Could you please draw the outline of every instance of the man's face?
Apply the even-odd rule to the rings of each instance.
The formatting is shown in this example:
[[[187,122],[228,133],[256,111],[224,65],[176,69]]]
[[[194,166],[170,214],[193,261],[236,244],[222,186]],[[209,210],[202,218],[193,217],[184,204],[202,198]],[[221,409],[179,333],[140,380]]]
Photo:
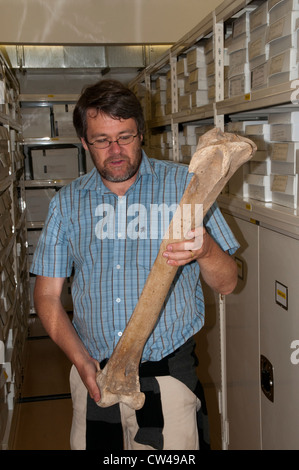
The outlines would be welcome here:
[[[128,187],[135,181],[137,172],[141,161],[141,146],[142,136],[137,135],[131,143],[127,145],[119,145],[115,140],[125,136],[137,134],[137,127],[134,118],[126,119],[114,119],[109,116],[91,108],[87,113],[87,142],[82,138],[82,142],[85,149],[89,151],[95,165],[101,176],[104,181],[112,183],[108,185],[111,189],[114,183],[120,183],[127,182],[126,186]],[[107,139],[112,142],[107,148],[99,149],[94,146],[89,144],[101,139]]]

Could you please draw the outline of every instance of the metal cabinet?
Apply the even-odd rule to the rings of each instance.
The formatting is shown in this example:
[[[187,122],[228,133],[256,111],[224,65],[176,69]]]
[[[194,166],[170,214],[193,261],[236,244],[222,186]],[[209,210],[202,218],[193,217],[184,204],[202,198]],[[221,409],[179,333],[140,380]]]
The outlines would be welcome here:
[[[240,244],[240,248],[234,255],[238,268],[238,283],[234,293],[226,297],[226,344],[227,398],[227,411],[229,435],[228,449],[261,449],[260,412],[259,357],[259,279],[258,275],[259,259],[259,227],[254,223],[224,214],[225,218],[232,229]]]
[[[262,357],[261,366],[261,373],[264,392],[261,396],[261,411],[262,443],[263,449],[299,449],[299,443],[297,431],[299,419],[299,365],[294,358],[296,340],[299,340],[299,311],[298,302],[299,280],[299,240],[276,231],[260,227],[260,352]]]

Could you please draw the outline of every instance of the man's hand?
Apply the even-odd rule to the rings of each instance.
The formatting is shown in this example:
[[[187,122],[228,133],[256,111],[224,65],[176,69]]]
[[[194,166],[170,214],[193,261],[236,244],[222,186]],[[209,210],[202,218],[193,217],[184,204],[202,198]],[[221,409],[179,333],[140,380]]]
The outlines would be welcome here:
[[[164,257],[167,258],[167,263],[176,266],[182,266],[200,258],[204,256],[208,253],[209,247],[209,237],[204,227],[200,227],[193,230],[187,233],[186,241],[175,242],[168,245],[167,250],[163,254]]]
[[[96,382],[96,377],[97,373],[100,369],[99,363],[95,360],[92,357],[89,361],[85,361],[82,365],[76,366],[80,376],[87,389],[89,393],[91,398],[97,403],[100,399],[100,391],[98,386]]]

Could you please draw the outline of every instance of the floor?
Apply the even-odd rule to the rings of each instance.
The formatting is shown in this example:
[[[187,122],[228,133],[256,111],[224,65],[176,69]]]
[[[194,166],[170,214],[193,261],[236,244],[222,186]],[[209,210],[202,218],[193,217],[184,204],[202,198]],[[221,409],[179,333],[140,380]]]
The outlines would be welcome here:
[[[29,329],[29,336],[26,342],[25,353],[24,381],[20,398],[15,407],[15,416],[11,439],[11,450],[70,450],[69,439],[72,414],[72,408],[69,385],[69,373],[71,365],[63,353],[46,334],[38,320],[33,318],[30,322]]]

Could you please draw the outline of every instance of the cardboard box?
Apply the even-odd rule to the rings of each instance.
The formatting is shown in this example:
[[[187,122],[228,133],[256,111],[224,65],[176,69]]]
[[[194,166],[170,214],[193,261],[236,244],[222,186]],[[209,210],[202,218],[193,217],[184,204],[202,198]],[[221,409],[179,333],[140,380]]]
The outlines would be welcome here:
[[[22,122],[22,130],[24,138],[36,138],[51,137],[52,135],[51,130],[50,107],[30,107],[28,108],[21,108]]]
[[[272,175],[271,178],[272,202],[278,204],[291,208],[296,209],[298,204],[298,176],[297,174],[293,176],[287,175]]]
[[[270,24],[267,30],[266,40],[268,43],[279,38],[289,35],[295,32],[296,28],[296,22],[299,17],[299,11],[292,11],[288,13],[283,17],[278,19],[274,23]]]
[[[228,189],[230,194],[240,197],[244,198],[249,197],[249,187],[247,182],[246,181],[246,177],[249,173],[249,162],[245,162],[234,174],[230,179],[228,183]]]
[[[269,24],[271,24],[284,16],[290,12],[293,11],[299,10],[299,1],[297,0],[283,0],[285,1],[270,0],[268,9],[269,11]]]
[[[41,150],[32,150],[31,154],[32,160],[33,178],[37,180],[67,179],[69,178],[73,179],[79,177],[78,162],[78,150],[77,146],[72,148],[65,148],[49,149],[45,148]]]
[[[203,46],[199,47],[201,46],[195,48],[187,53],[187,69],[189,73],[197,68],[205,66],[206,63],[205,50]]]
[[[270,58],[269,63],[269,77],[276,74],[293,70],[297,70],[297,50],[293,48],[285,51],[277,55]]]
[[[240,17],[233,21],[232,28],[232,37],[235,38],[245,34],[247,35],[249,32],[249,19],[250,11],[249,13],[248,11],[243,13]]]
[[[232,97],[245,94],[250,92],[250,73],[245,73],[247,74],[237,75],[229,79],[229,97]]]
[[[264,25],[267,25],[269,21],[268,4],[267,0],[255,9],[254,11],[250,12],[249,20],[250,26],[250,33],[251,33],[258,28]]]
[[[48,212],[49,204],[51,200],[56,193],[55,189],[51,188],[46,188],[44,189],[26,189],[26,194],[27,220],[30,222],[44,222],[47,216]]]
[[[260,175],[248,174],[245,180],[248,185],[248,193],[249,197],[258,200],[265,202],[271,202],[272,198],[272,195],[270,187],[270,175]]]
[[[251,88],[252,90],[256,90],[267,87],[268,85],[268,62],[265,62],[251,70]]]

